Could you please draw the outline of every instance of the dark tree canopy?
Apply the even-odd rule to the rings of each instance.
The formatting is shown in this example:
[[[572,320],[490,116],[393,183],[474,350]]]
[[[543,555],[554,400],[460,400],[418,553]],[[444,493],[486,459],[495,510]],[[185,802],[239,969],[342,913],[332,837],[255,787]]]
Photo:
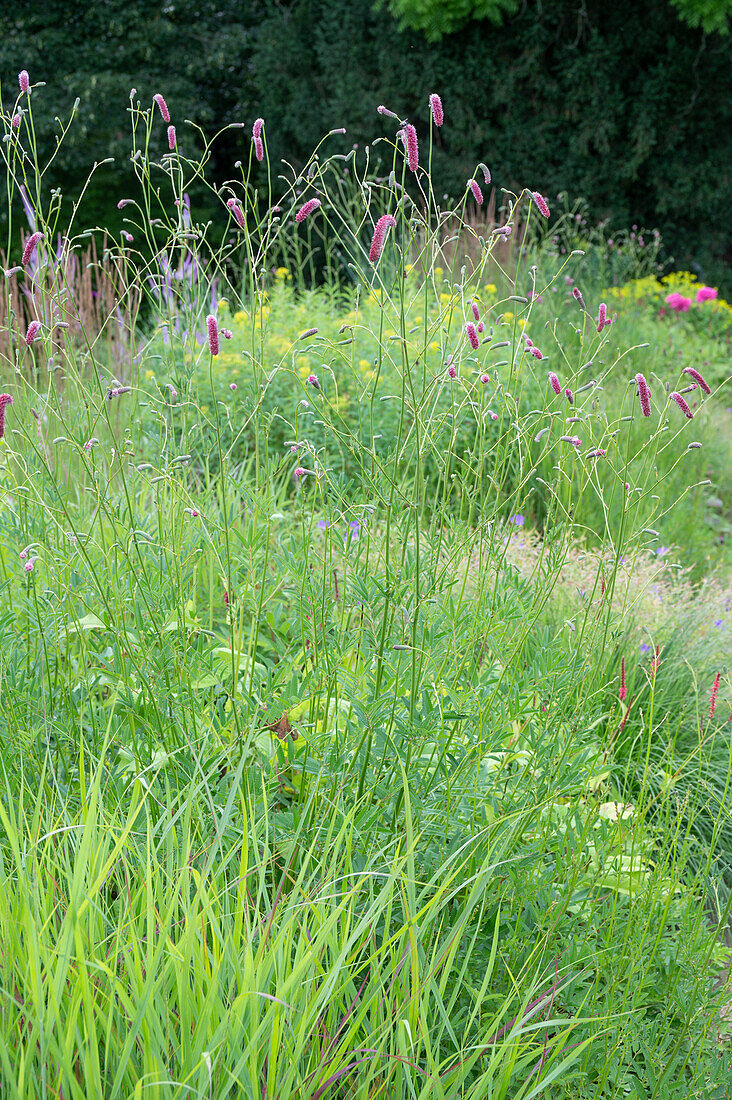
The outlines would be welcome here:
[[[660,227],[678,264],[699,266],[706,279],[719,278],[728,241],[731,164],[730,37],[723,34],[732,0],[620,0],[612,6],[598,0],[527,0],[513,11],[513,0],[392,0],[400,8],[424,11],[449,8],[455,21],[436,44],[419,31],[401,28],[393,15],[370,0],[255,0],[170,0],[160,7],[141,0],[103,0],[71,6],[64,0],[37,0],[32,6],[0,14],[0,75],[6,110],[15,98],[19,68],[48,83],[34,98],[43,143],[52,148],[55,115],[66,116],[75,97],[81,97],[78,118],[48,182],[76,195],[93,161],[115,158],[93,177],[81,220],[115,225],[117,200],[130,184],[128,102],[133,85],[143,103],[163,91],[189,149],[197,139],[182,123],[187,117],[211,132],[234,120],[249,126],[257,115],[265,116],[270,154],[297,164],[330,127],[347,126],[346,143],[368,144],[389,130],[375,108],[382,102],[410,118],[425,139],[428,93],[439,90],[447,112],[433,160],[437,189],[459,194],[478,160],[489,163],[498,187],[528,186],[554,195],[561,190],[588,199],[593,216]],[[231,130],[216,147],[212,171],[220,182],[233,175],[234,162],[248,153],[249,133]],[[165,128],[155,129],[160,153],[165,149]],[[201,216],[214,214],[217,205],[210,199]]]

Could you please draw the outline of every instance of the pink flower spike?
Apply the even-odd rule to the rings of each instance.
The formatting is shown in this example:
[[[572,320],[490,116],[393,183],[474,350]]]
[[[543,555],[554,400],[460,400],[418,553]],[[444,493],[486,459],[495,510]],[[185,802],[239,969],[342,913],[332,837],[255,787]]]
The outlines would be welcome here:
[[[19,112],[12,116],[11,125],[12,129],[16,129],[16,130],[20,127],[21,121],[21,115]]]
[[[38,559],[37,557],[32,557],[26,562],[24,566],[24,570],[27,574],[31,573],[34,569],[35,563]]]
[[[604,456],[606,455],[606,449],[598,448],[591,451],[587,452],[586,457],[589,458],[594,458]]]
[[[548,378],[549,382],[555,394],[559,395],[562,393],[562,389],[561,384],[557,375],[555,372],[548,372]]]
[[[33,342],[41,329],[41,323],[37,320],[33,320],[29,323],[25,339],[26,346],[30,346]]]
[[[480,341],[475,326],[473,322],[467,322],[465,326],[466,332],[471,346],[475,351],[480,347]]]
[[[206,320],[208,337],[208,341],[210,353],[214,357],[219,355],[219,332],[216,317],[213,315],[208,315]]]
[[[494,421],[498,420],[498,414],[491,410],[488,410],[488,415],[490,419]]]
[[[646,417],[651,417],[650,394],[650,389],[646,380],[642,373],[637,373],[635,379],[637,386],[637,390],[643,416]]]
[[[160,111],[162,118],[165,123],[170,123],[171,117],[165,100],[161,93],[157,93],[153,98],[154,103],[156,103]]]
[[[98,438],[93,437],[88,440],[84,445],[83,449],[87,452],[91,451],[94,444],[98,444],[99,442]]]
[[[716,708],[717,697],[720,684],[720,673],[718,672],[715,677],[712,688],[710,699],[710,703],[709,720],[713,718]]]
[[[699,371],[692,367],[684,367],[682,373],[688,374],[701,388],[706,394],[710,394],[712,391]]]
[[[256,160],[260,163],[264,160],[264,148],[263,143],[261,138],[254,138],[253,140],[255,155]]]
[[[486,374],[481,374],[480,379],[481,383],[485,385],[490,381],[489,376]]]
[[[245,220],[243,212],[239,203],[235,198],[231,198],[227,201],[226,205],[228,209],[234,217],[238,225],[243,229],[245,228]]]
[[[455,379],[457,375],[457,371],[454,365],[451,364],[448,368],[448,374],[451,379]]]
[[[468,181],[468,186],[477,205],[482,205],[483,201],[483,195],[477,182],[473,179]]]
[[[471,305],[471,309],[475,320],[477,323],[480,319],[479,309],[476,303],[474,301],[470,303]]]
[[[297,212],[295,216],[295,222],[299,224],[313,212],[321,206],[321,200],[316,198],[312,198],[304,203],[302,207]]]
[[[8,405],[12,405],[14,400],[12,395],[6,393],[4,394],[0,394],[0,438],[2,438],[4,434],[6,409]]]
[[[398,119],[399,117],[398,115],[387,108],[383,105],[379,105],[377,108],[377,113],[387,117]]]
[[[237,390],[237,384],[233,382],[231,383],[230,383],[229,387],[232,392]]]
[[[320,384],[318,379],[315,374],[310,374],[307,379],[307,384],[311,385],[314,389],[320,389]]]
[[[528,349],[535,358],[540,360],[544,358],[543,354],[538,347],[532,346]]]
[[[627,697],[627,691],[625,673],[625,662],[623,657],[621,663],[621,684],[619,692],[619,699],[622,703]]]
[[[490,186],[491,180],[491,174],[487,166],[481,161],[478,166],[482,171],[486,187]]]
[[[407,153],[407,163],[410,170],[416,173],[418,166],[418,143],[416,129],[412,124],[407,124],[404,129],[404,141]]]
[[[564,392],[567,399],[570,404],[574,405],[574,396],[572,391],[570,388],[566,388]]]
[[[572,291],[572,295],[584,311],[586,308],[585,303],[582,295],[578,287],[574,287]]]
[[[532,196],[541,214],[546,218],[550,218],[550,211],[547,202],[541,194],[537,192],[531,192]]]
[[[18,75],[18,81],[21,92],[29,93],[30,89],[30,81],[28,72],[22,69]]]
[[[382,252],[388,228],[396,228],[396,220],[391,214],[385,214],[380,217],[376,224],[369,253],[369,260],[372,264],[377,262]]]
[[[697,292],[695,298],[696,302],[700,304],[706,301],[716,299],[718,295],[717,289],[707,286],[702,286]]]
[[[43,232],[37,231],[30,236],[26,242],[22,255],[22,262],[23,266],[27,266],[30,261],[37,246],[40,240],[43,239]]]
[[[481,320],[477,325],[477,333],[482,334],[484,330],[484,324]]]
[[[607,323],[607,308],[605,303],[600,303],[598,314],[597,332],[600,334]]]
[[[686,401],[679,392],[670,392],[670,399],[674,401],[687,418],[691,419],[693,418],[693,414]]]
[[[307,472],[305,468],[299,466],[294,469],[293,476],[297,479],[303,477]]]
[[[125,198],[118,201],[117,206],[118,209],[123,209],[128,205],[133,204],[135,200],[127,198]]]
[[[436,127],[442,127],[444,120],[444,113],[440,95],[433,93],[429,96],[429,100],[433,122]]]
[[[260,117],[254,121],[252,128],[252,136],[253,140],[257,140],[261,138],[261,134],[264,123],[264,119]]]
[[[127,243],[134,243],[134,238],[132,234],[125,230],[121,230],[121,235]]]
[[[175,126],[171,125],[168,127],[167,134],[170,151],[174,151],[176,146],[176,135]]]
[[[576,436],[560,436],[560,441],[566,442],[577,448],[581,445],[581,439]]]
[[[220,334],[223,338],[228,340],[232,339],[233,335],[232,331],[230,329],[224,328],[220,330]]]

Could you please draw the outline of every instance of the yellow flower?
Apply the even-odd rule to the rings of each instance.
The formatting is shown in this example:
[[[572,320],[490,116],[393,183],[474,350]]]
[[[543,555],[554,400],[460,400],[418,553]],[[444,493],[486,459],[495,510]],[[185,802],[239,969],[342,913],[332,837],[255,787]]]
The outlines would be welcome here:
[[[508,322],[512,321],[514,318],[514,313],[510,311],[506,311],[503,315],[504,320]]]
[[[440,266],[435,266],[433,270],[436,277],[441,277],[443,274],[443,268]]]
[[[371,365],[371,361],[364,358],[360,360],[358,364],[360,368],[369,368]]]
[[[495,284],[489,283],[484,286],[485,291],[490,294],[494,294],[497,292],[497,288]]]
[[[282,266],[281,266],[276,269],[275,274],[275,279],[281,280],[290,279],[291,277],[290,273],[288,269]]]
[[[438,351],[440,348],[439,342],[435,341],[431,341],[429,345],[429,350],[434,351]]]
[[[228,311],[228,301],[222,298],[218,301],[217,305],[218,309],[225,312]]]
[[[155,372],[152,370],[147,370],[145,373],[145,379],[149,381],[155,378]]]
[[[237,311],[234,315],[233,319],[235,323],[245,323],[248,319],[248,314],[244,311]]]

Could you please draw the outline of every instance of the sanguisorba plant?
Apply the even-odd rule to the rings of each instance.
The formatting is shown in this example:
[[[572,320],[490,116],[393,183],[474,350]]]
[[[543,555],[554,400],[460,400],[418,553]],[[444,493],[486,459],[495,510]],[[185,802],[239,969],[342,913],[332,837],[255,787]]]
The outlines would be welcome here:
[[[263,119],[254,121],[237,177],[219,186],[205,175],[211,144],[195,126],[181,126],[160,94],[147,109],[129,97],[138,196],[119,195],[128,227],[105,259],[125,278],[104,330],[144,293],[134,364],[108,362],[83,324],[68,261],[83,244],[72,220],[55,248],[60,206],[35,139],[33,106],[41,91],[21,72],[19,95],[4,115],[10,232],[22,187],[36,227],[5,286],[9,352],[0,399],[4,698],[0,863],[1,1071],[6,1095],[501,1098],[626,1095],[634,1080],[658,1097],[670,1072],[687,1090],[710,1071],[710,977],[718,954],[702,904],[713,852],[694,879],[686,869],[691,832],[671,793],[643,783],[632,807],[616,783],[612,746],[632,707],[627,691],[609,705],[605,669],[614,662],[620,561],[647,545],[664,510],[685,504],[664,498],[664,480],[698,450],[685,393],[709,389],[696,369],[677,379],[646,378],[637,348],[606,360],[609,312],[577,293],[568,340],[555,327],[532,331],[538,272],[522,244],[511,272],[501,269],[500,248],[521,218],[552,216],[539,190],[506,195],[503,223],[471,244],[469,263],[444,235],[446,223],[470,234],[468,203],[482,205],[491,172],[480,163],[456,206],[441,207],[429,171],[434,129],[447,124],[439,96],[431,96],[426,169],[414,124],[379,106],[393,132],[364,156],[328,152],[342,130],[329,133],[307,163],[274,179]],[[573,514],[583,493],[602,502],[601,556],[586,611],[573,632],[542,637],[539,622],[576,529]],[[522,512],[543,502],[543,549],[531,579],[517,578],[505,558]],[[224,233],[197,222],[189,196],[205,186],[220,200]],[[605,401],[604,383],[635,362],[619,406]],[[53,331],[67,324],[79,333],[56,362]],[[642,744],[654,739],[654,668]],[[22,332],[15,286],[36,311]],[[669,942],[681,929],[683,965],[669,961]]]

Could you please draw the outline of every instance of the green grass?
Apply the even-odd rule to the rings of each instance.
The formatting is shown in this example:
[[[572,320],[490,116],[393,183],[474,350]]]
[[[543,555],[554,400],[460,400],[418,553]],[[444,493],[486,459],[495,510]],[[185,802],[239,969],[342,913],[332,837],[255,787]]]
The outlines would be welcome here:
[[[474,268],[448,256],[428,176],[419,174],[427,206],[412,205],[388,182],[343,186],[342,162],[321,157],[304,176],[324,199],[315,220],[294,227],[295,180],[277,224],[259,216],[268,199],[238,185],[246,226],[233,247],[185,218],[183,194],[205,169],[174,154],[157,165],[140,156],[139,254],[123,247],[106,257],[147,300],[113,360],[106,340],[90,330],[58,350],[47,327],[29,349],[15,326],[3,386],[13,397],[0,446],[0,747],[0,1078],[3,1096],[485,1099],[723,1096],[730,1072],[717,1036],[729,905],[729,683],[724,675],[714,716],[708,717],[711,680],[724,669],[724,631],[710,625],[723,593],[661,578],[664,614],[651,607],[654,551],[663,539],[698,577],[708,573],[724,531],[699,519],[701,493],[723,492],[721,371],[690,425],[665,398],[660,362],[643,343],[669,321],[637,298],[602,335],[566,292],[563,268],[528,302],[525,278],[553,262],[549,250],[526,240],[498,270],[495,237]],[[40,315],[75,316],[77,287],[41,242],[38,268],[24,276]],[[28,124],[5,148],[11,202],[25,178],[47,236],[53,228]],[[373,194],[398,216],[379,266],[367,263]],[[199,279],[172,279],[170,293],[149,290],[163,248],[174,268],[195,256]],[[640,369],[652,380],[653,416],[642,418],[628,380]],[[219,326],[233,332],[214,355],[202,338],[213,295]],[[471,350],[464,331],[475,300],[492,341]],[[572,405],[546,385],[550,368],[575,391]],[[136,145],[142,148],[152,114],[133,109]],[[657,671],[638,647],[644,637],[662,647]],[[315,260],[341,278],[314,289]],[[529,202],[522,193],[506,215],[517,226]],[[725,334],[705,334],[720,364]],[[542,361],[527,352],[521,329],[542,347]],[[620,661],[625,660],[629,697],[619,698]],[[589,307],[603,288],[584,287]]]

